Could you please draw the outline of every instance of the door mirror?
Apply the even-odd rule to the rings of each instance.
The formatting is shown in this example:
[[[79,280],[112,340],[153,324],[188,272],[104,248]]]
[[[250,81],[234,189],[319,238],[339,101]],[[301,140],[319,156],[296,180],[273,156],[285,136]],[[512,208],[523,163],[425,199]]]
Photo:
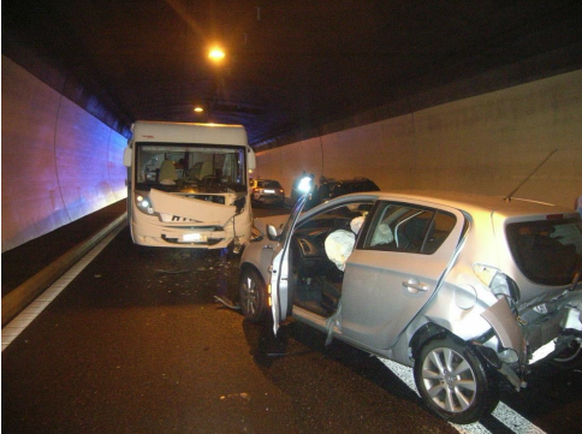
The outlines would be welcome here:
[[[271,225],[267,225],[267,234],[269,239],[273,241],[277,241],[278,239],[280,234],[278,232],[275,226]]]
[[[124,151],[123,158],[123,165],[128,168],[132,166],[132,150],[130,147],[126,147]]]
[[[247,151],[247,169],[250,171],[254,171],[256,168],[256,156],[254,151],[250,148],[248,148]]]

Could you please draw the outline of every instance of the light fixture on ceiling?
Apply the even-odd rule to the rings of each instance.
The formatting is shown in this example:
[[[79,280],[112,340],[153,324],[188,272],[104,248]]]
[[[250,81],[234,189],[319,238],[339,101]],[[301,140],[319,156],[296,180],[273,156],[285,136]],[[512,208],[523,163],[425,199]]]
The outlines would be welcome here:
[[[217,63],[221,62],[226,56],[225,51],[218,47],[213,47],[209,52],[208,56],[210,60],[216,63]]]
[[[204,111],[203,107],[199,106],[195,106],[193,111],[200,114],[201,113],[205,112]]]

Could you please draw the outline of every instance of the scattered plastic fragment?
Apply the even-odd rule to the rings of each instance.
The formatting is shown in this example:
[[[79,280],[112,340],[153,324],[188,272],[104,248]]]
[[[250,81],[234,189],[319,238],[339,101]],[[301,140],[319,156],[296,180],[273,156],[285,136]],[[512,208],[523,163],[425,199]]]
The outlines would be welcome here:
[[[236,304],[226,297],[214,295],[214,300],[222,304],[226,307],[230,309],[236,310],[240,310],[241,309],[239,304]]]

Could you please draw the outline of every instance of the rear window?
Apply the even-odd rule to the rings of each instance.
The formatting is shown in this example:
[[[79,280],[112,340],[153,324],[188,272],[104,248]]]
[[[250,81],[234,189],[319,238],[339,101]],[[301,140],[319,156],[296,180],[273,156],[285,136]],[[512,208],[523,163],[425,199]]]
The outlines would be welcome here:
[[[280,189],[281,187],[278,181],[259,181],[258,184],[259,187],[263,188],[267,188]]]
[[[512,254],[518,266],[524,275],[532,281],[540,284],[559,285],[566,285],[572,281],[577,266],[582,257],[582,222],[577,219],[563,220],[565,219],[528,222],[512,223],[506,227],[507,236]]]

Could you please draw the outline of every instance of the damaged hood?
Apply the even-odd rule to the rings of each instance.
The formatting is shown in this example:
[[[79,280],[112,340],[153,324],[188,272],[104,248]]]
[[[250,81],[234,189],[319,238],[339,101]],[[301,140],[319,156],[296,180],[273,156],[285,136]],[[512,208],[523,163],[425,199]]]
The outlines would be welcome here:
[[[219,226],[224,226],[236,213],[236,206],[218,204],[198,199],[164,192],[152,188],[149,195],[153,205],[154,211],[163,214],[167,214],[184,218],[190,219],[207,224],[215,224]]]

